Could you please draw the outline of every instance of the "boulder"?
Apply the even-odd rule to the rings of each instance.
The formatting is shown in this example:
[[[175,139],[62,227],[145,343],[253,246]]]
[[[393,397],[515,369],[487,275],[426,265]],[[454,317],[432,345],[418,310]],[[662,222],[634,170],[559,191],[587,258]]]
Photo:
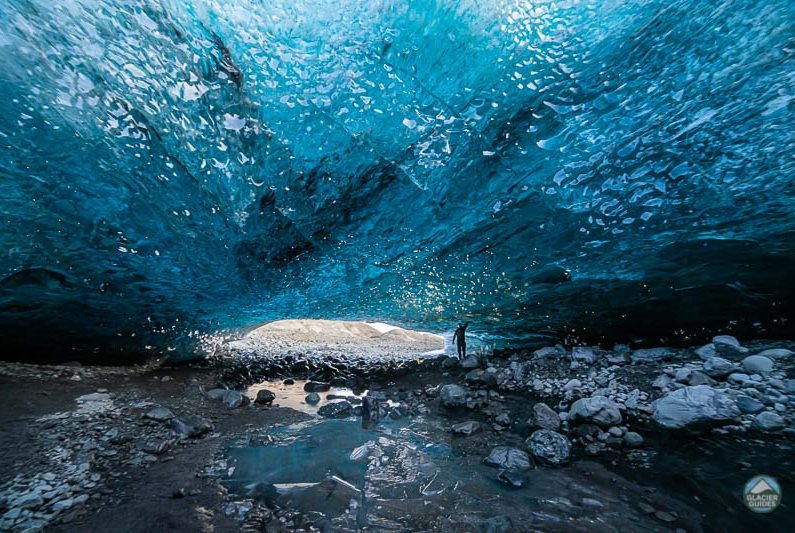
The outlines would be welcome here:
[[[684,388],[669,393],[654,402],[653,418],[660,426],[670,429],[697,429],[729,423],[740,414],[739,410],[734,401],[724,392],[705,385],[683,387]]]
[[[668,360],[672,358],[676,355],[675,351],[669,348],[663,347],[657,347],[659,348],[640,349],[633,351],[631,355],[631,359],[633,363],[644,363]]]
[[[228,389],[220,388],[216,388],[210,390],[206,392],[207,397],[213,400],[222,400],[224,397]]]
[[[255,403],[260,404],[264,404],[268,405],[272,403],[276,396],[272,391],[265,389],[261,389],[263,390],[258,391],[256,396]]]
[[[787,349],[779,348],[772,349],[768,349],[758,353],[757,355],[767,357],[771,359],[784,359],[789,357],[795,354],[795,352]]]
[[[321,398],[319,394],[315,392],[311,392],[305,396],[305,402],[309,405],[315,405],[320,402]]]
[[[304,386],[304,391],[309,392],[325,392],[329,390],[331,386],[329,383],[323,382],[312,381],[308,381]]]
[[[732,362],[726,359],[719,357],[711,357],[704,362],[703,368],[706,375],[715,378],[724,378],[736,370],[736,365]]]
[[[472,384],[478,384],[485,383],[484,376],[484,371],[478,368],[476,368],[467,373],[464,378],[467,383]]]
[[[713,385],[717,382],[711,378],[704,373],[699,371],[692,371],[687,383],[691,386],[704,385]]]
[[[230,409],[235,409],[249,404],[250,402],[249,398],[243,395],[241,392],[233,390],[227,390],[222,399],[225,406]]]
[[[164,407],[155,407],[143,415],[144,418],[150,419],[159,422],[165,422],[174,418],[174,413],[168,409]]]
[[[701,347],[696,350],[696,354],[703,360],[706,360],[712,357],[718,356],[717,352],[715,348],[714,344],[710,343]]]
[[[758,414],[755,418],[754,423],[754,427],[763,431],[777,431],[783,429],[786,425],[784,418],[774,412],[766,411]]]
[[[735,337],[727,335],[721,335],[713,337],[713,346],[714,344],[716,354],[720,356],[735,356],[747,353],[748,349],[741,346],[739,342]]]
[[[441,402],[445,407],[455,407],[464,405],[466,401],[466,390],[459,386],[454,384],[447,384],[442,387],[439,394]]]
[[[743,414],[754,414],[758,413],[764,409],[765,405],[761,402],[748,396],[742,395],[737,397],[736,402],[739,409]]]
[[[564,385],[563,390],[567,392],[582,388],[582,382],[578,379],[575,378],[570,380]]]
[[[628,447],[632,448],[636,448],[642,446],[644,441],[642,436],[636,432],[630,432],[625,433],[623,437],[624,444]]]
[[[533,405],[531,417],[528,420],[528,425],[540,427],[540,428],[550,430],[558,430],[560,426],[561,422],[559,415],[545,403],[540,402]]]
[[[533,433],[526,441],[526,446],[533,457],[551,465],[560,465],[568,461],[571,449],[571,444],[566,437],[557,432],[545,429],[541,429]]]
[[[741,363],[745,371],[751,374],[766,374],[772,371],[774,366],[774,362],[766,356],[756,355],[752,355],[743,359]]]
[[[576,401],[571,407],[569,414],[569,421],[574,423],[591,422],[603,427],[607,427],[618,424],[622,421],[622,417],[618,405],[606,397],[602,396],[596,396],[589,398],[583,398]]]
[[[318,409],[318,414],[328,418],[345,418],[352,415],[353,407],[351,403],[344,400],[327,403]]]
[[[597,361],[598,357],[596,353],[593,348],[589,347],[581,346],[577,346],[572,349],[572,359],[575,361],[587,364],[593,364]]]
[[[480,362],[478,358],[473,355],[469,355],[460,362],[460,366],[465,369],[475,369],[480,367]]]
[[[484,463],[491,466],[495,466],[507,470],[527,470],[531,468],[530,458],[527,452],[517,448],[502,446],[498,446],[493,448],[489,456],[484,459]]]
[[[552,347],[545,347],[537,350],[533,352],[534,358],[556,358],[561,356],[565,354],[565,350],[559,346]]]
[[[170,421],[170,428],[181,438],[194,438],[202,435],[208,433],[213,430],[213,424],[208,420],[200,416],[188,415],[190,416],[176,417]]]

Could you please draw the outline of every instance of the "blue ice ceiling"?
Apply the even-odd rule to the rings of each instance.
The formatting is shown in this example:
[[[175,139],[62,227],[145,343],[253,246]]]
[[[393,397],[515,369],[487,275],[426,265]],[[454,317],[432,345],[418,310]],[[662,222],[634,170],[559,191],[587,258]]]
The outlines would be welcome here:
[[[438,330],[467,317],[480,334],[508,339],[539,335],[613,339],[680,338],[730,326],[765,335],[789,333],[795,297],[795,4],[788,0],[568,1],[240,0],[236,1],[0,0],[0,245],[0,333],[15,350],[57,357],[72,353],[143,353],[188,348],[213,333],[281,317],[373,318]]]

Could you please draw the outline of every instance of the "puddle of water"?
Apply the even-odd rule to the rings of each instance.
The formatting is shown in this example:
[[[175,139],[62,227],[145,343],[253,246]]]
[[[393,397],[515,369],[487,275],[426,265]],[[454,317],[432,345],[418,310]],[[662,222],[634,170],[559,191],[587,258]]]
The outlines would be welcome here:
[[[286,385],[281,381],[266,381],[252,385],[245,391],[245,395],[254,401],[259,391],[266,389],[271,391],[277,396],[272,404],[297,410],[309,414],[317,416],[318,409],[331,401],[345,399],[354,405],[360,405],[362,397],[366,395],[368,391],[354,391],[348,388],[340,387],[331,387],[329,391],[316,393],[320,396],[320,401],[314,405],[306,403],[305,398],[308,392],[304,391],[305,380],[295,380],[294,384]]]

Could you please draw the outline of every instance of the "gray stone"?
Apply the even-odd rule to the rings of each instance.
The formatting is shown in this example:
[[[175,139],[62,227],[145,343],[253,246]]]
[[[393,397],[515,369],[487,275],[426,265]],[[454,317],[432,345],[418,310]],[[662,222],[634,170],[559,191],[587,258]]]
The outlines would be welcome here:
[[[705,345],[696,350],[696,354],[703,360],[706,360],[712,357],[716,357],[718,355],[716,350],[714,344],[710,343],[710,344]]]
[[[329,383],[323,382],[310,381],[304,384],[304,391],[309,392],[323,392],[328,391],[331,387]]]
[[[213,426],[210,421],[202,417],[194,415],[187,415],[189,416],[175,417],[170,422],[170,428],[181,438],[194,438],[208,433],[213,430]]]
[[[617,404],[606,397],[602,396],[595,396],[590,398],[583,398],[576,401],[571,407],[569,414],[569,420],[574,423],[591,422],[603,427],[607,427],[618,424],[623,420]]]
[[[717,382],[702,372],[698,371],[693,371],[690,376],[687,383],[691,386],[704,385],[713,385]]]
[[[311,392],[305,396],[305,402],[310,405],[315,405],[320,402],[321,398],[319,394],[315,392]]]
[[[515,470],[501,470],[498,474],[497,479],[501,482],[512,487],[518,488],[523,486],[527,484],[528,480],[527,476],[523,473]]]
[[[11,507],[19,508],[24,509],[37,508],[44,504],[44,500],[38,493],[34,492],[30,492],[22,495],[18,497],[11,502]]]
[[[729,375],[728,380],[731,384],[739,385],[749,381],[750,379],[749,375],[744,373],[736,373],[736,372]]]
[[[572,358],[574,361],[581,362],[587,364],[592,364],[596,362],[598,358],[597,354],[595,352],[593,348],[582,346],[577,346],[572,349]]]
[[[559,357],[565,354],[565,350],[559,346],[555,346],[553,347],[546,347],[539,349],[534,352],[534,358],[544,358]]]
[[[748,396],[742,395],[737,397],[736,402],[737,406],[743,414],[756,414],[764,409],[764,404],[761,402]]]
[[[271,404],[276,397],[275,393],[267,389],[263,389],[258,391],[256,396],[255,403],[260,404]]]
[[[528,422],[529,425],[551,430],[558,430],[561,422],[559,415],[545,403],[539,402],[532,407],[532,414]]]
[[[206,391],[206,396],[213,400],[222,400],[227,392],[227,389],[221,388],[217,388]]]
[[[452,426],[451,430],[455,434],[468,436],[481,431],[482,427],[480,423],[476,421],[468,421],[459,423]]]
[[[689,381],[692,371],[690,368],[683,367],[676,370],[674,379],[678,382],[684,383]]]
[[[564,385],[563,390],[569,392],[567,391],[571,391],[582,388],[582,384],[580,380],[575,378],[570,380]]]
[[[763,431],[777,431],[783,429],[786,425],[784,418],[780,416],[780,415],[770,411],[765,411],[757,415],[754,421],[754,426]]]
[[[568,461],[571,449],[571,445],[568,439],[559,433],[544,428],[533,433],[526,441],[526,445],[533,457],[549,464],[554,465],[560,465]]]
[[[473,355],[469,355],[460,362],[461,367],[465,369],[474,369],[480,367],[480,362],[478,358]]]
[[[773,359],[784,359],[789,357],[795,354],[795,352],[787,349],[779,348],[772,349],[768,349],[758,353],[757,355],[767,357]]]
[[[659,389],[666,389],[670,387],[673,381],[670,377],[664,374],[659,375],[652,384],[652,387]]]
[[[625,434],[623,438],[625,445],[631,448],[639,447],[643,445],[644,441],[643,437],[639,434],[635,432],[630,431]]]
[[[245,405],[248,405],[250,402],[249,398],[243,395],[241,392],[233,390],[227,390],[222,399],[225,406],[230,409],[235,409]]]
[[[455,407],[464,405],[466,401],[466,390],[459,386],[454,384],[447,384],[442,387],[439,394],[441,402],[445,407]]]
[[[494,466],[508,470],[528,470],[531,466],[529,454],[521,449],[504,446],[494,447],[489,455],[483,462],[489,465]]]
[[[143,415],[145,418],[153,420],[160,422],[165,422],[175,417],[174,413],[168,409],[163,407],[155,407]]]
[[[504,413],[500,413],[495,419],[495,422],[500,425],[503,426],[508,426],[511,424],[511,420],[508,414]]]
[[[632,352],[631,357],[632,362],[637,363],[643,363],[661,361],[667,360],[672,358],[677,354],[674,350],[664,347],[657,347],[659,348],[639,349]]]
[[[697,429],[729,423],[740,414],[739,410],[733,400],[725,393],[706,385],[685,387],[669,393],[654,402],[653,419],[661,426],[670,429]]]
[[[752,355],[754,356],[749,356],[742,360],[742,367],[748,372],[754,374],[765,374],[771,372],[774,366],[774,362],[767,357],[759,355]]]
[[[723,378],[731,374],[736,369],[736,365],[732,362],[726,359],[719,357],[713,357],[705,360],[703,367],[705,374],[713,378]]]
[[[749,349],[742,347],[737,339],[728,335],[720,335],[713,338],[713,344],[715,348],[716,355],[730,357],[746,354]]]
[[[343,400],[341,401],[336,401],[328,403],[318,409],[318,414],[325,417],[332,418],[345,418],[352,415],[353,406],[347,401]]]

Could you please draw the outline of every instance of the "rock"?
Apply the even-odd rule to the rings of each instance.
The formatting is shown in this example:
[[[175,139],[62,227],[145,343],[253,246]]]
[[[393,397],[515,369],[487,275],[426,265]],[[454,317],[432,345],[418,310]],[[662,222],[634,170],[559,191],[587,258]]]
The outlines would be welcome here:
[[[484,383],[483,374],[484,376],[484,371],[478,368],[472,370],[465,375],[465,381],[470,384],[477,384]]]
[[[534,358],[552,358],[559,357],[565,354],[565,350],[558,346],[552,347],[546,347],[536,350],[533,354]]]
[[[652,387],[659,389],[666,389],[670,387],[673,381],[670,377],[664,374],[659,375],[652,384]]]
[[[387,404],[381,400],[378,399],[371,396],[364,396],[362,403],[362,412],[363,426],[366,428],[370,428],[378,424],[387,414]]]
[[[332,418],[346,418],[352,414],[353,406],[347,401],[343,400],[341,401],[336,401],[328,403],[318,409],[318,414],[325,417]]]
[[[450,370],[460,367],[459,362],[457,358],[453,357],[447,357],[442,363],[442,369],[446,370]]]
[[[527,484],[528,480],[527,476],[523,473],[515,470],[501,470],[498,474],[497,479],[501,482],[512,487],[518,488],[522,487]]]
[[[476,421],[467,421],[453,425],[451,429],[454,434],[463,435],[469,436],[477,432],[481,431],[482,427],[480,423]]]
[[[179,438],[194,438],[208,433],[213,430],[213,426],[210,421],[202,417],[194,415],[187,415],[189,416],[175,417],[170,422],[170,428],[176,433]]]
[[[726,393],[706,385],[685,387],[667,394],[654,402],[653,419],[661,426],[670,429],[696,429],[729,423],[741,413],[734,402]]]
[[[795,354],[795,352],[787,349],[779,348],[772,349],[768,349],[758,353],[757,355],[767,357],[773,359],[782,359],[787,358]]]
[[[741,346],[739,342],[735,337],[727,335],[721,335],[713,337],[713,346],[714,344],[716,354],[722,356],[734,356],[747,353],[748,349]]]
[[[330,384],[325,382],[308,381],[304,386],[304,391],[309,392],[327,392],[330,388]]]
[[[775,363],[767,357],[759,355],[751,355],[742,360],[742,365],[746,372],[753,374],[766,374],[772,371]]]
[[[626,433],[623,437],[624,444],[628,447],[632,448],[636,448],[642,446],[644,442],[643,437],[639,434],[631,431]]]
[[[776,431],[783,429],[786,425],[784,418],[774,412],[768,411],[760,413],[755,417],[754,426],[758,429],[769,432]]]
[[[604,504],[600,501],[595,499],[585,497],[587,498],[582,498],[582,502],[583,506],[591,507],[596,508],[603,508]]]
[[[583,422],[592,422],[605,428],[614,425],[618,424],[623,420],[617,404],[606,397],[602,396],[595,396],[590,398],[583,398],[576,401],[571,407],[569,414],[569,420],[574,423]]]
[[[713,357],[705,360],[703,367],[705,374],[713,378],[723,378],[731,374],[736,369],[736,365],[732,362],[726,359],[719,357]]]
[[[159,422],[165,422],[174,418],[174,413],[168,409],[163,407],[155,407],[143,415],[144,418],[150,419]]]
[[[241,392],[233,390],[227,390],[222,399],[225,406],[230,409],[235,409],[245,405],[248,405],[250,402],[249,398],[243,395]]]
[[[692,371],[687,383],[691,386],[706,385],[713,385],[717,382],[705,374],[701,372],[697,371]]]
[[[534,432],[526,441],[526,446],[533,457],[549,464],[557,466],[562,464],[568,461],[571,449],[571,445],[568,439],[559,433],[545,429],[541,429]]]
[[[554,430],[558,430],[561,422],[559,415],[545,403],[539,402],[532,407],[532,414],[528,421],[528,425],[539,427],[543,429]]]
[[[507,470],[527,470],[531,467],[530,458],[527,452],[517,448],[502,446],[494,447],[488,457],[484,460],[485,464],[498,467]]]
[[[677,354],[674,350],[664,347],[657,347],[659,348],[641,349],[633,351],[631,355],[631,359],[633,363],[646,363],[667,360],[672,358]]]
[[[748,374],[740,373],[733,373],[729,375],[728,380],[731,384],[740,385],[750,380],[750,376]]]
[[[581,362],[587,364],[593,364],[597,361],[598,357],[594,350],[592,348],[583,346],[577,346],[572,349],[572,358],[574,361]]]
[[[464,405],[466,401],[466,390],[459,386],[454,384],[447,384],[442,387],[439,394],[441,402],[445,407],[455,407]]]
[[[563,390],[569,392],[567,391],[571,391],[579,389],[583,386],[580,380],[575,378],[570,380],[564,385]]]
[[[674,377],[675,381],[682,383],[688,382],[692,374],[692,370],[690,368],[682,367],[677,370]]]
[[[740,411],[744,414],[755,414],[765,409],[763,403],[748,396],[743,395],[736,397],[736,403]]]
[[[714,344],[710,343],[710,344],[705,345],[696,350],[696,354],[703,360],[706,360],[710,358],[715,357],[718,355],[716,350]]]
[[[220,388],[216,388],[210,390],[206,392],[207,397],[213,400],[222,400],[226,394],[228,389]]]
[[[460,362],[460,366],[465,369],[474,369],[480,367],[480,362],[478,358],[473,355],[469,355]]]
[[[43,498],[39,494],[35,492],[28,492],[18,497],[11,502],[11,507],[16,508],[26,509],[31,508],[37,508],[44,504]]]
[[[276,396],[271,390],[263,389],[258,391],[256,396],[255,403],[260,404],[272,404],[273,400],[275,400]]]
[[[147,439],[140,444],[140,449],[145,452],[154,455],[159,455],[167,451],[170,447],[170,442],[158,439]]]
[[[502,426],[510,426],[511,422],[510,416],[505,413],[502,413],[495,417],[495,423],[496,423]]]
[[[305,396],[305,402],[309,405],[315,405],[320,402],[321,398],[319,394],[315,392],[311,392]]]
[[[288,379],[284,379],[282,383],[285,385],[291,385],[295,384],[295,380],[291,378],[286,378]]]

